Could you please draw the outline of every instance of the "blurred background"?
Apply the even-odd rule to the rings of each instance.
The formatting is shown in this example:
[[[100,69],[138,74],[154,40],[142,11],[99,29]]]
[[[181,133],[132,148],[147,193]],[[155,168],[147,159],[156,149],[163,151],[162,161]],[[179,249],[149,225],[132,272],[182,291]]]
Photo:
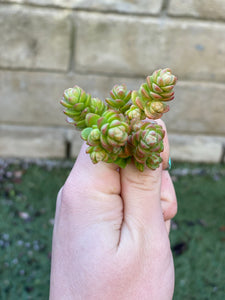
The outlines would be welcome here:
[[[176,97],[171,106],[171,111],[164,118],[167,125],[171,143],[171,155],[173,159],[188,161],[221,162],[225,140],[225,84],[225,2],[221,0],[186,0],[143,0],[139,1],[123,0],[118,1],[106,0],[97,1],[79,0],[5,0],[0,0],[0,155],[6,157],[52,157],[56,158],[73,157],[78,153],[80,145],[79,136],[71,125],[67,125],[59,103],[64,90],[77,84],[94,96],[105,100],[114,84],[125,83],[131,89],[136,89],[146,76],[151,74],[155,69],[169,67],[178,78],[178,83],[175,91]]]
[[[117,0],[0,0],[0,203],[1,207],[0,238],[0,299],[47,299],[48,295],[52,227],[54,223],[55,198],[58,190],[66,178],[81,145],[80,134],[65,122],[66,118],[59,103],[64,90],[77,84],[94,97],[105,99],[113,85],[125,83],[129,89],[135,89],[156,69],[169,67],[179,79],[175,89],[175,98],[171,103],[170,112],[163,117],[168,129],[171,147],[171,156],[174,162],[171,172],[178,196],[179,211],[172,224],[171,241],[176,270],[176,285],[174,299],[224,299],[225,291],[225,216],[224,202],[225,198],[224,170],[225,149],[225,0]]]

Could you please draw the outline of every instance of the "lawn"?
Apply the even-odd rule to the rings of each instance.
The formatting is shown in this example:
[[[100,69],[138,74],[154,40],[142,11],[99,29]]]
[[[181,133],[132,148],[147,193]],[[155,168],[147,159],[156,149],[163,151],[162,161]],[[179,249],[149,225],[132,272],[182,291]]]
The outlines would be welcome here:
[[[71,166],[71,162],[38,161],[34,164],[29,162],[19,161],[8,162],[1,160],[0,165],[0,208],[1,212],[0,225],[0,299],[16,299],[48,299],[51,249],[51,240],[54,217],[55,201],[58,190],[69,173]],[[177,193],[179,208],[178,214],[173,221],[170,237],[174,256],[176,272],[176,284],[174,298],[176,300],[185,299],[189,300],[200,299],[225,299],[225,180],[225,167],[220,165],[206,165],[184,164],[173,164],[171,172]]]

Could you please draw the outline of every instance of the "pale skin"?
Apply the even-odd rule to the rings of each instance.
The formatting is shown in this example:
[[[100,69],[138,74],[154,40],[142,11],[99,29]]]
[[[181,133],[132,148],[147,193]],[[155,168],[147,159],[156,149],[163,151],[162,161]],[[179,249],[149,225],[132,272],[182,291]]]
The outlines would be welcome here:
[[[170,220],[176,215],[177,207],[176,196],[169,173],[165,169],[168,163],[169,153],[167,134],[164,139],[165,150],[162,154],[163,162],[159,168],[154,171],[147,169],[142,173],[137,170],[132,163],[125,168],[118,171],[118,166],[101,162],[94,165],[85,151],[84,145],[67,180],[58,195],[54,228],[52,252],[50,295],[50,300],[137,300],[141,299],[164,300],[172,299],[174,288],[174,268],[169,239]],[[165,127],[164,123],[160,119],[158,123]]]

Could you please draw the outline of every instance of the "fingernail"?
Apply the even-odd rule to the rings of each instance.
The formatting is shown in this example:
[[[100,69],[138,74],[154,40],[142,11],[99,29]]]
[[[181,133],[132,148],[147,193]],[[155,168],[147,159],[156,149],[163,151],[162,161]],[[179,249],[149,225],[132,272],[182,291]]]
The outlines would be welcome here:
[[[170,170],[172,166],[172,162],[171,157],[169,157],[168,164],[168,165],[166,169],[166,170]]]

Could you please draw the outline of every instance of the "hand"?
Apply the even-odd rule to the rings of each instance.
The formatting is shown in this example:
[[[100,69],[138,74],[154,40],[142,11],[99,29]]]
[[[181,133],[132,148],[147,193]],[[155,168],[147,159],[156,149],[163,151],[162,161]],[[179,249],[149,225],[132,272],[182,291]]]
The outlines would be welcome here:
[[[131,163],[125,169],[118,170],[117,166],[101,162],[95,165],[91,161],[89,156],[85,154],[85,146],[83,146],[75,164],[65,184],[58,194],[53,238],[50,295],[50,300],[68,300],[73,299],[90,300],[143,300],[148,299],[157,300],[172,299],[174,287],[174,268],[168,235],[170,219],[176,214],[176,198],[172,182],[168,172],[163,170],[167,165],[169,154],[167,134],[164,141],[165,149],[162,154],[164,163],[155,172],[148,169],[141,173]],[[162,121],[158,121],[161,125],[165,127]]]

